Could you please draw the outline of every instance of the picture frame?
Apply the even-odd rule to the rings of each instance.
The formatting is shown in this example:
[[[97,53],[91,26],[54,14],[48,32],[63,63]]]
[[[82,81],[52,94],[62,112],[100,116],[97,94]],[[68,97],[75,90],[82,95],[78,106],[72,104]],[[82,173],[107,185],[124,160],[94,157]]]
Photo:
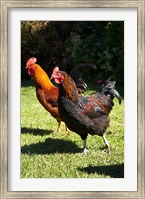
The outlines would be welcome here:
[[[144,74],[145,76],[144,67],[145,62],[144,53],[145,41],[144,37],[145,31],[145,21],[144,17],[145,9],[145,1],[136,0],[134,1],[96,1],[68,1],[31,1],[6,1],[2,0],[1,3],[1,52],[1,60],[0,71],[1,81],[0,85],[1,107],[1,116],[0,120],[1,124],[1,132],[0,136],[1,144],[1,165],[0,169],[1,183],[1,198],[143,198],[145,193],[144,186],[144,155],[145,148],[144,141],[145,137],[144,133],[145,127],[144,128],[145,118],[145,105],[144,101],[145,97],[144,92],[145,94],[144,81],[145,83]],[[137,42],[138,55],[137,66],[138,64],[137,83],[137,117],[138,115],[137,123],[137,127],[138,141],[137,145],[138,159],[137,165],[138,171],[137,179],[138,189],[136,192],[100,192],[102,191],[96,192],[20,192],[22,191],[16,192],[17,191],[12,192],[8,191],[8,121],[9,117],[8,112],[8,52],[8,12],[11,7],[21,8],[22,7],[30,8],[31,7],[37,8],[41,7],[48,7],[52,8],[56,7],[61,8],[109,8],[137,8],[138,22],[138,31],[137,29],[138,37],[138,44]]]

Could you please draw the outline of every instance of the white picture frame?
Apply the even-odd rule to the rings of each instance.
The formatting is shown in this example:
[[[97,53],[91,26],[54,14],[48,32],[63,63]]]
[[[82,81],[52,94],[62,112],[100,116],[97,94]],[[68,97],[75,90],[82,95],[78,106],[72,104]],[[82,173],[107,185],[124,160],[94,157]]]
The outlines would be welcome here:
[[[1,17],[1,28],[2,32],[1,37],[1,68],[0,66],[1,74],[1,82],[0,86],[1,96],[1,119],[0,117],[1,125],[1,197],[4,198],[42,198],[80,198],[120,198],[118,197],[125,198],[129,197],[134,198],[139,198],[143,197],[144,193],[144,149],[144,116],[145,118],[144,109],[144,46],[144,25],[145,27],[144,19],[144,15],[145,1],[102,1],[91,1],[87,2],[77,1],[58,1],[54,2],[50,1],[44,1],[42,4],[42,1],[29,2],[21,1],[2,1],[1,4],[2,8]],[[10,54],[8,47],[8,16],[9,8],[14,8],[12,7],[19,8],[26,7],[33,8],[31,7],[40,8],[66,8],[124,8],[137,8],[137,23],[138,27],[137,31],[138,35],[137,48],[137,59],[137,99],[137,136],[138,140],[137,145],[137,155],[138,159],[137,164],[137,191],[131,191],[119,192],[113,191],[109,192],[105,191],[106,192],[101,191],[93,192],[89,191],[85,192],[86,191],[81,192],[77,191],[69,192],[60,191],[52,192],[42,191],[38,192],[32,191],[9,191],[8,188],[9,181],[8,180],[8,166],[10,159],[8,159],[8,122],[9,118],[8,111],[8,66],[8,51]]]

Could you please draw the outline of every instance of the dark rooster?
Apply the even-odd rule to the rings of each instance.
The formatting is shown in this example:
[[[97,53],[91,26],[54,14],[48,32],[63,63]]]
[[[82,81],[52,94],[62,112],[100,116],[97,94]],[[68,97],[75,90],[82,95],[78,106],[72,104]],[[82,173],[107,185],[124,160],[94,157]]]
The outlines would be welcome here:
[[[62,119],[58,112],[58,106],[57,102],[58,96],[58,88],[53,85],[45,71],[39,66],[41,65],[36,64],[37,60],[37,59],[33,57],[29,59],[26,64],[26,68],[28,69],[28,74],[33,77],[35,85],[36,91],[36,95],[38,100],[45,109],[57,120],[58,124],[57,132],[58,131],[59,131]],[[86,84],[81,78],[79,71],[84,65],[83,64],[77,68],[77,66],[75,67],[74,72],[74,74],[72,71],[72,74],[75,80],[77,86],[78,77],[79,79],[79,86],[78,84],[79,89],[79,93],[81,93],[81,95],[86,88]],[[91,64],[89,65],[93,68],[95,68],[95,66]],[[77,77],[77,71],[79,75]],[[80,85],[81,87],[83,89],[80,89]],[[66,131],[67,133],[67,129],[66,127]],[[87,67],[87,64],[86,65]]]
[[[110,153],[109,143],[108,142],[105,136],[105,132],[107,128],[109,125],[109,114],[112,109],[114,104],[113,101],[114,97],[118,97],[120,105],[121,103],[121,98],[119,94],[115,89],[115,81],[106,81],[104,85],[102,87],[102,92],[99,92],[94,95],[86,97],[82,96],[78,94],[76,86],[73,81],[67,73],[63,71],[59,71],[59,67],[55,67],[52,74],[51,78],[54,78],[54,80],[58,85],[59,83],[59,90],[58,105],[59,113],[69,129],[75,132],[80,135],[83,141],[83,154],[87,154],[87,138],[88,134],[102,136],[105,143],[105,150],[106,150]]]

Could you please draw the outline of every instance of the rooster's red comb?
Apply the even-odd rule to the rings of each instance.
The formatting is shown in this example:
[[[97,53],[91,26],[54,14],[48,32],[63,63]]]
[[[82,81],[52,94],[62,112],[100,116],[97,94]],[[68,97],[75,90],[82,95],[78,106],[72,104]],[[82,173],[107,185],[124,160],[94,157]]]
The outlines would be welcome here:
[[[58,76],[57,75],[57,74],[59,70],[59,67],[56,66],[53,70],[53,72],[50,79],[52,79]]]
[[[35,64],[37,61],[38,60],[34,57],[32,57],[27,61],[26,66],[26,67],[30,67],[28,66]]]

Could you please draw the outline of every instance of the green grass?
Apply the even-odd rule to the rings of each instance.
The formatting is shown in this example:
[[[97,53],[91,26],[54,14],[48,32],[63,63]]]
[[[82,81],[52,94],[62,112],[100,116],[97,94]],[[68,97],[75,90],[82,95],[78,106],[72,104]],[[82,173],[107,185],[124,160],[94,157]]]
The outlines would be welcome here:
[[[21,177],[24,178],[124,178],[124,102],[122,102],[122,105],[119,105],[117,99],[114,99],[115,105],[110,115],[110,126],[106,132],[106,137],[110,144],[111,150],[111,155],[102,152],[104,145],[103,139],[98,136],[88,136],[88,144],[89,152],[86,156],[82,156],[81,152],[82,150],[82,141],[79,135],[73,132],[70,132],[70,135],[64,136],[65,131],[64,124],[62,122],[60,133],[56,132],[57,127],[57,123],[55,119],[40,105],[36,98],[35,89],[34,87],[27,85],[23,82],[21,90]],[[94,91],[89,90],[85,94],[89,94]]]

